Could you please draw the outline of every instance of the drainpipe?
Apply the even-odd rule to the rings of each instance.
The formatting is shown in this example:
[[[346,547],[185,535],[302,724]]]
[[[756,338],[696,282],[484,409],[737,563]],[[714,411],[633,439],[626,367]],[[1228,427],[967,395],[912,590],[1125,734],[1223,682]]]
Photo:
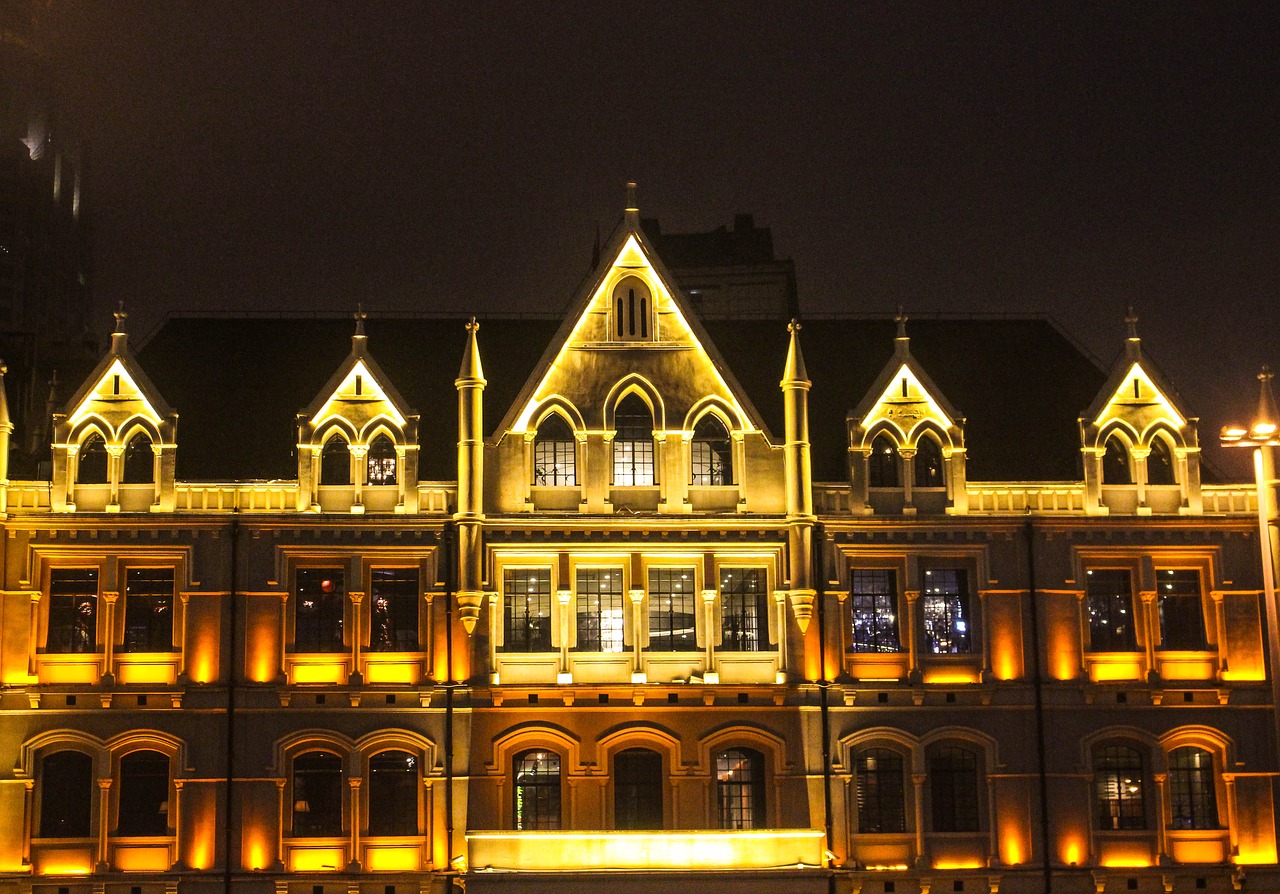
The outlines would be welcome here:
[[[816,615],[818,630],[820,673],[818,679],[822,732],[822,754],[825,848],[827,852],[832,852],[833,840],[833,814],[831,784],[831,737],[829,703],[829,683],[826,670],[826,649],[827,645],[825,599],[824,531],[822,523],[816,523],[813,528],[812,552],[811,556],[813,564],[811,579],[816,591]],[[834,874],[828,874],[828,892],[834,892]]]
[[[235,709],[237,630],[239,509],[233,507],[230,528],[230,580],[227,677],[227,720],[226,724],[225,793],[223,832],[224,894],[231,894],[232,886],[231,856],[233,839],[231,822],[234,799],[235,757]]]
[[[441,555],[443,566],[445,586],[446,654],[445,704],[444,755],[446,828],[447,854],[447,871],[453,871],[454,849],[454,801],[453,792],[454,778],[453,763],[454,719],[454,686],[453,637],[454,633],[453,608],[455,584],[454,575],[454,522],[446,519],[441,534]]]
[[[1044,880],[1044,889],[1047,894],[1052,892],[1053,872],[1050,851],[1052,839],[1050,829],[1051,817],[1047,787],[1047,770],[1045,728],[1042,686],[1043,680],[1038,607],[1036,592],[1035,530],[1033,521],[1029,519],[1025,524],[1031,635],[1034,662],[1032,670],[1039,784],[1042,841],[1041,856]]]

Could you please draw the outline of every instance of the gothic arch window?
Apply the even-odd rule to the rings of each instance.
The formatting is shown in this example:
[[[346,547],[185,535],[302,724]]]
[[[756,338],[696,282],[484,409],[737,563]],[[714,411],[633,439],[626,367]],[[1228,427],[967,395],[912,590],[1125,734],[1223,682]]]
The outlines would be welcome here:
[[[397,485],[397,457],[395,447],[391,439],[385,434],[379,434],[372,442],[367,454],[367,483],[374,486],[381,485]]]
[[[691,446],[691,483],[695,486],[710,486],[729,485],[733,483],[732,457],[732,442],[724,423],[714,414],[708,413],[701,418],[695,426]]]
[[[130,439],[125,450],[122,482],[126,484],[148,484],[154,482],[154,456],[151,439],[145,432],[139,432]]]
[[[105,484],[108,480],[108,457],[104,438],[99,434],[95,432],[85,439],[80,448],[77,475],[79,484]]]
[[[1127,446],[1118,435],[1112,435],[1106,442],[1103,460],[1103,484],[1132,484],[1133,480]]]
[[[1142,755],[1137,749],[1126,745],[1107,743],[1094,750],[1094,781],[1098,828],[1102,830],[1142,830],[1148,827],[1144,801],[1145,779]]]
[[[906,831],[904,758],[896,751],[882,747],[870,747],[858,752],[855,758],[856,792],[859,833],[902,833]]]
[[[766,826],[764,757],[754,749],[732,748],[718,753],[715,757],[715,766],[719,827],[723,829],[754,829]]]
[[[132,751],[120,758],[119,807],[117,834],[124,836],[159,836],[167,834],[168,826],[170,761],[167,755],[151,750]]]
[[[620,401],[615,412],[615,436],[613,442],[613,483],[618,486],[652,486],[655,482],[653,420],[649,408],[637,394],[630,393]]]
[[[418,792],[421,787],[417,756],[404,751],[390,750],[373,755],[369,760],[369,809],[368,834],[374,836],[410,836],[419,835]]]
[[[40,763],[40,811],[39,838],[86,838],[91,836],[91,806],[95,799],[95,786],[93,778],[93,760],[89,755],[79,751],[65,750],[45,755]]]
[[[1218,829],[1219,823],[1216,796],[1214,763],[1212,755],[1203,749],[1189,746],[1175,749],[1169,753],[1169,780],[1171,804],[1171,827],[1175,829]]]
[[[868,458],[868,482],[870,487],[901,487],[900,462],[896,443],[886,434],[882,433],[873,440],[870,454]]]
[[[515,755],[513,762],[514,827],[518,830],[557,830],[561,828],[561,764],[559,754],[545,750],[531,750]]]
[[[657,752],[643,748],[630,748],[617,753],[613,758],[614,800],[614,828],[618,830],[657,830],[663,828],[662,756]]]
[[[914,486],[918,488],[936,488],[945,487],[943,458],[939,442],[929,435],[924,435],[919,438],[916,454],[914,458]]]
[[[1157,436],[1152,438],[1150,445],[1150,452],[1147,458],[1147,483],[1154,485],[1175,485],[1174,459],[1168,443],[1164,438]]]
[[[572,431],[562,416],[553,412],[539,425],[534,442],[534,484],[541,486],[576,486],[576,442]]]
[[[618,340],[633,340],[648,339],[651,326],[652,298],[649,288],[641,279],[629,275],[616,285],[613,292],[614,333]]]
[[[293,761],[293,811],[292,832],[294,837],[336,837],[342,835],[343,795],[344,783],[341,758],[329,752],[313,751],[298,755]]]
[[[350,453],[346,440],[339,435],[335,435],[324,444],[321,455],[320,485],[351,485]]]

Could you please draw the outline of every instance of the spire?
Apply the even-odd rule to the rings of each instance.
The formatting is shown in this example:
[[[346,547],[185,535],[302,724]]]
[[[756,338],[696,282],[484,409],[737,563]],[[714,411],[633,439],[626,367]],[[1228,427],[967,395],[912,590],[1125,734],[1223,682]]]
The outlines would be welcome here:
[[[477,338],[479,324],[473,315],[466,325],[468,334],[467,343],[458,377],[457,384],[466,384],[477,383],[482,385],[486,384],[483,373]]]
[[[896,324],[895,349],[895,354],[899,356],[906,356],[909,352],[909,338],[906,331],[906,324],[909,318],[905,313],[903,306],[899,305],[894,319]]]
[[[790,340],[783,378],[781,384],[784,388],[788,385],[800,384],[809,385],[809,381],[799,341],[798,333],[802,327],[798,320],[792,319],[788,325]]]
[[[367,339],[365,332],[365,322],[367,315],[363,310],[362,302],[357,302],[357,310],[353,315],[355,322],[355,331],[353,337],[353,350],[359,351]]]
[[[1129,304],[1125,320],[1127,334],[1126,351],[1130,359],[1139,359],[1141,355],[1140,339],[1137,332],[1137,324],[1139,320],[1133,306]]]
[[[637,186],[635,181],[628,181],[626,188],[626,198],[625,221],[628,226],[633,229],[638,229],[639,225],[639,210],[636,195]]]
[[[1255,437],[1264,438],[1271,438],[1275,436],[1280,422],[1280,415],[1277,411],[1277,407],[1272,387],[1273,374],[1269,366],[1264,365],[1257,377],[1260,383],[1260,395],[1258,409],[1252,425],[1252,433]]]
[[[129,315],[124,310],[124,303],[122,299],[118,304],[117,310],[113,314],[115,321],[115,326],[111,338],[111,352],[118,354],[122,352],[127,342],[127,333],[125,327],[125,321]]]

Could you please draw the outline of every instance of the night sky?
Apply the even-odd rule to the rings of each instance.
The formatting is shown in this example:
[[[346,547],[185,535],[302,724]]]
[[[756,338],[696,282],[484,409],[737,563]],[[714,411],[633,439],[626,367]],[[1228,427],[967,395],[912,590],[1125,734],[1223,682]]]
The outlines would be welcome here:
[[[95,225],[95,289],[103,317],[122,298],[142,334],[171,311],[349,311],[360,300],[370,312],[559,312],[586,271],[597,226],[607,235],[621,215],[624,181],[637,179],[641,211],[670,231],[708,230],[745,211],[772,228],[779,253],[795,259],[804,311],[855,313],[1049,313],[1107,365],[1122,345],[1124,306],[1135,304],[1146,350],[1180,388],[1209,448],[1226,418],[1250,415],[1260,364],[1280,365],[1280,12],[1275,4],[703,3],[131,3],[59,0],[49,56],[67,124],[91,145],[91,176],[85,201]],[[1215,448],[1209,458],[1237,479],[1250,473]]]

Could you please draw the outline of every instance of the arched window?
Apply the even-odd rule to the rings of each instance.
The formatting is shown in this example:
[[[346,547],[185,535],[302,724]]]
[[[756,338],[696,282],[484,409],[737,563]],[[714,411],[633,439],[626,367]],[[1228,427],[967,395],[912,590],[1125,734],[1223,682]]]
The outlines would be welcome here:
[[[532,750],[515,755],[513,766],[514,786],[514,827],[518,830],[557,830],[561,828],[561,764],[559,754],[543,750]]]
[[[292,831],[294,837],[336,837],[342,835],[343,797],[343,781],[342,760],[336,754],[314,751],[298,755],[293,762],[293,814]]]
[[[1139,830],[1148,828],[1144,805],[1144,775],[1142,758],[1139,751],[1131,747],[1111,744],[1094,749],[1094,784],[1099,828],[1103,830]]]
[[[379,434],[373,441],[367,453],[367,483],[372,486],[397,484],[397,457],[395,447],[391,439],[386,434]]]
[[[133,751],[120,759],[119,809],[117,831],[121,836],[158,836],[167,834],[168,828],[170,762],[168,756],[153,750]]]
[[[45,755],[40,764],[40,813],[39,838],[86,838],[91,836],[91,805],[95,802],[96,788],[93,778],[92,758],[85,753],[67,750]]]
[[[980,831],[978,757],[972,750],[959,746],[944,746],[935,750],[930,757],[928,778],[931,800],[932,831],[946,833]]]
[[[1103,458],[1103,484],[1133,484],[1130,466],[1128,449],[1122,439],[1113,434],[1107,441]]]
[[[1174,460],[1167,442],[1161,436],[1152,438],[1150,445],[1150,452],[1147,458],[1147,483],[1154,485],[1175,485]]]
[[[691,448],[691,483],[695,486],[708,486],[729,485],[733,483],[732,464],[732,445],[729,434],[723,422],[713,414],[708,413],[701,418],[695,426]]]
[[[647,339],[649,335],[651,307],[651,296],[648,286],[637,277],[627,276],[614,287],[613,298],[614,330],[617,338],[621,340]]]
[[[1169,755],[1169,780],[1171,800],[1172,829],[1215,829],[1219,827],[1216,799],[1214,764],[1212,756],[1209,752],[1193,747],[1182,747],[1173,750]]]
[[[766,823],[764,794],[765,788],[763,755],[751,749],[734,748],[718,753],[715,757],[715,765],[719,826],[723,829],[752,829],[765,827]]]
[[[320,485],[351,485],[351,471],[350,452],[346,441],[340,436],[334,436],[324,444],[321,455],[321,462]]]
[[[855,757],[855,769],[857,783],[858,833],[901,833],[906,831],[904,764],[901,754],[886,748],[875,747],[862,750]]]
[[[100,434],[94,433],[84,440],[80,448],[78,456],[77,479],[79,484],[105,484],[108,480],[108,456],[104,439]]]
[[[620,752],[614,756],[614,828],[618,830],[657,830],[663,828],[662,757],[657,752],[642,748],[632,748]]]
[[[140,432],[130,439],[125,450],[122,482],[126,484],[137,484],[152,483],[154,479],[154,456],[151,439],[147,434]]]
[[[537,431],[534,443],[534,484],[541,486],[576,486],[576,444],[573,432],[562,416],[554,413],[544,419]]]
[[[615,415],[615,426],[616,432],[613,443],[613,483],[618,486],[650,486],[655,484],[653,423],[652,416],[647,405],[636,393],[630,393],[618,404]]]
[[[868,458],[868,483],[870,487],[901,487],[900,462],[896,443],[886,434],[880,434],[873,440],[871,452]]]
[[[914,460],[914,486],[918,488],[936,488],[945,486],[943,459],[939,443],[934,438],[927,436],[921,436],[917,444],[917,450]]]
[[[418,795],[421,784],[417,758],[412,754],[402,751],[385,751],[371,757],[369,761],[369,809],[368,834],[374,836],[411,836],[419,834]]]

